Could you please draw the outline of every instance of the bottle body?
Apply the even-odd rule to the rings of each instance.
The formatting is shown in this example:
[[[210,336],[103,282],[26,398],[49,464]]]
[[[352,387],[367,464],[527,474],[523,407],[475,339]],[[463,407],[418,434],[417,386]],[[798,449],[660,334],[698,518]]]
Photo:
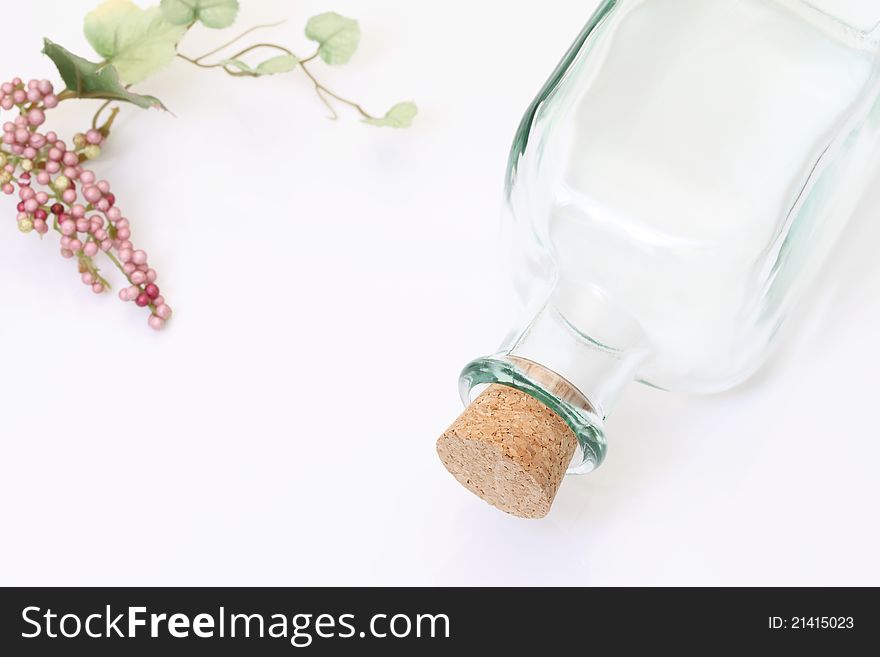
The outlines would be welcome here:
[[[513,144],[506,184],[506,233],[513,252],[516,283],[529,311],[495,355],[469,363],[462,376],[462,394],[468,401],[479,383],[503,382],[536,395],[567,420],[582,444],[573,464],[580,471],[598,465],[605,451],[603,421],[624,383],[635,378],[665,389],[702,393],[721,391],[743,381],[764,362],[788,310],[808,290],[876,167],[880,142],[880,63],[877,44],[880,9],[868,0],[829,3],[794,0],[608,0],[602,4],[526,114]],[[544,382],[555,375],[570,383],[571,395],[549,394]]]

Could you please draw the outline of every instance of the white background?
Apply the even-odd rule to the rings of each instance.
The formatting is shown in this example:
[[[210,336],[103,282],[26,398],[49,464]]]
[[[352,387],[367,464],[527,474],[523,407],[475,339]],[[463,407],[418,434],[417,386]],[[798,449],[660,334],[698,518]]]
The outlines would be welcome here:
[[[493,351],[507,329],[510,301],[497,254],[497,225],[505,160],[520,115],[589,15],[596,2],[406,2],[386,0],[244,1],[238,28],[286,17],[290,22],[259,38],[282,40],[303,56],[312,51],[301,30],[308,15],[331,9],[360,19],[363,45],[350,66],[312,68],[325,82],[380,113],[397,100],[416,99],[422,112],[409,132],[363,127],[350,112],[331,123],[302,75],[240,80],[178,62],[140,88],[165,100],[176,116],[125,108],[96,171],[110,180],[139,245],[148,250],[175,316],[165,333],[150,331],[143,312],[110,296],[95,298],[57,251],[56,239],[17,233],[13,199],[0,198],[0,296],[3,306],[0,333],[0,584],[245,585],[352,584],[880,584],[877,398],[880,190],[866,200],[780,353],[756,379],[733,392],[709,398],[690,398],[632,385],[609,420],[610,455],[600,471],[566,481],[549,518],[528,522],[503,515],[466,492],[441,468],[433,442],[460,410],[456,376],[466,360]],[[93,2],[19,2],[0,46],[0,77],[58,77],[39,51],[43,35],[88,55],[80,21]],[[86,124],[95,106],[71,101],[49,115],[51,125],[66,135]],[[194,28],[182,50],[197,55],[227,35]]]

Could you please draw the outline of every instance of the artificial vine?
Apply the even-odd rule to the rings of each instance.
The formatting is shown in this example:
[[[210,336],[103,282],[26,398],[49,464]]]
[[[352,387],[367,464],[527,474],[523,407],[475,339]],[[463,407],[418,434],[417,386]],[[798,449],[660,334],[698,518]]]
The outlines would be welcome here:
[[[216,69],[234,77],[257,77],[302,71],[334,120],[339,117],[338,107],[348,107],[368,125],[409,128],[418,110],[413,102],[396,103],[382,116],[370,114],[362,105],[344,97],[321,82],[311,67],[319,61],[334,67],[349,62],[360,42],[358,21],[330,12],[310,18],[305,27],[306,37],[317,45],[314,53],[302,58],[282,44],[261,41],[244,45],[245,38],[275,25],[257,25],[199,56],[187,55],[179,48],[186,34],[197,25],[213,29],[229,28],[238,16],[239,0],[162,0],[160,5],[143,10],[129,0],[107,0],[85,17],[84,33],[101,60],[96,62],[76,55],[45,38],[43,52],[53,61],[65,86],[59,93],[49,80],[13,79],[0,85],[0,110],[18,112],[14,120],[3,122],[0,146],[0,190],[8,195],[18,194],[17,224],[20,231],[42,236],[53,230],[60,235],[61,256],[75,261],[83,283],[99,294],[111,289],[95,260],[101,252],[122,274],[128,284],[119,291],[119,298],[149,310],[148,323],[152,328],[161,329],[173,313],[156,283],[157,277],[145,251],[134,246],[129,223],[107,181],[99,179],[88,163],[98,158],[120,108],[113,103],[128,103],[138,107],[167,109],[156,97],[131,90],[177,58],[204,69]],[[70,99],[101,100],[88,130],[75,134],[69,145],[51,131],[43,132],[47,111]]]

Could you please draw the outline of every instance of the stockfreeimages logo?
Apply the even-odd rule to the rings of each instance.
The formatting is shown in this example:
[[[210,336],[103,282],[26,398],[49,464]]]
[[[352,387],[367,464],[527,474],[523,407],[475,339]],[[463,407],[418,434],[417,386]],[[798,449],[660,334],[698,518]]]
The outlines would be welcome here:
[[[144,606],[130,606],[119,612],[106,605],[103,611],[86,615],[63,613],[35,606],[27,606],[21,611],[25,629],[20,633],[23,639],[45,638],[56,639],[90,638],[95,639],[118,638],[123,639],[156,638],[189,639],[260,638],[286,639],[295,647],[309,647],[315,639],[385,638],[450,638],[450,620],[446,614],[373,614],[362,630],[358,630],[355,614],[293,614],[229,613],[223,606],[215,613],[200,613],[193,615],[182,613],[152,613]]]

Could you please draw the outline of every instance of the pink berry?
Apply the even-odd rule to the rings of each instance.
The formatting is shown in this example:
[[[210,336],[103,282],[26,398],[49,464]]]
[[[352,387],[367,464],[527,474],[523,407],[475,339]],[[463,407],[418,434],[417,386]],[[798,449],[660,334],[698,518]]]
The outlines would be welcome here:
[[[45,115],[43,111],[38,108],[34,108],[29,111],[27,117],[29,124],[36,127],[40,125],[45,122]]]
[[[100,199],[102,195],[100,189],[96,186],[90,185],[85,187],[83,191],[83,195],[87,201],[91,203],[95,203]]]

